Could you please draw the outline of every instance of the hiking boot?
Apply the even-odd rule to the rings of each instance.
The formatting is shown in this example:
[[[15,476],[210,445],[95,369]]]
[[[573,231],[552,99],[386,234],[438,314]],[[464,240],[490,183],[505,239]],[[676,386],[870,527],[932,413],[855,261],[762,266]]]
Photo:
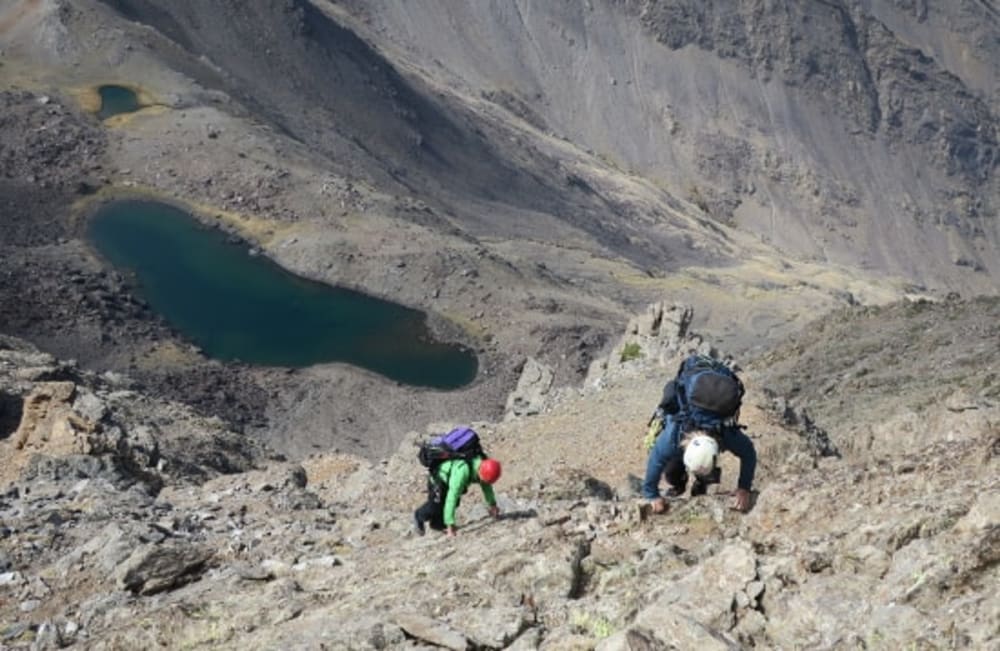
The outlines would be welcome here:
[[[423,522],[417,513],[414,513],[413,522],[414,526],[414,530],[417,535],[422,536],[425,534],[425,526]]]

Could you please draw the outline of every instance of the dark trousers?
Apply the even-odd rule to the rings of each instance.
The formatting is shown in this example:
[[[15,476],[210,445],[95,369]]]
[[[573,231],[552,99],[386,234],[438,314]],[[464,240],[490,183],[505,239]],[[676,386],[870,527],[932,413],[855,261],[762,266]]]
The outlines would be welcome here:
[[[445,529],[443,518],[444,502],[444,487],[438,482],[429,477],[428,480],[428,494],[427,501],[415,511],[415,518],[422,524],[428,524],[432,529],[440,531]]]
[[[688,475],[681,455],[677,454],[669,459],[664,470],[664,476],[669,486],[673,489],[676,494],[684,494],[688,481]]]
[[[664,475],[668,483],[674,490],[676,494],[683,494],[687,485],[689,477],[684,465],[682,457],[675,457],[670,459],[665,467]],[[719,483],[721,478],[721,468],[717,467],[705,476],[696,476],[692,485],[691,496],[704,495],[707,491],[708,485]]]

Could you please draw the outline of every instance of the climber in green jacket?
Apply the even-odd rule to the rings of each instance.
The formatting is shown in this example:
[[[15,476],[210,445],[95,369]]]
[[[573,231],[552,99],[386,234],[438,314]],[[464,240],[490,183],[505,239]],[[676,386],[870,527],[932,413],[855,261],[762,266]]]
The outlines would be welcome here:
[[[426,522],[434,529],[446,531],[448,536],[456,536],[456,511],[464,494],[471,483],[479,484],[491,516],[495,518],[499,517],[500,513],[492,486],[500,477],[501,467],[498,461],[492,458],[476,457],[470,460],[460,459],[444,460],[428,474],[428,501],[414,512],[414,524],[417,534],[424,535]]]

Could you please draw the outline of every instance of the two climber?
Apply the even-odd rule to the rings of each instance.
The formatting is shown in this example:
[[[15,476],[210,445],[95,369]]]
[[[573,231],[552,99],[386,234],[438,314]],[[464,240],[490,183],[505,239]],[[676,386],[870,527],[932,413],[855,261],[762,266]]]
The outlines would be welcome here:
[[[662,397],[650,421],[651,428],[647,438],[650,449],[641,491],[651,513],[662,513],[668,509],[668,498],[682,495],[691,481],[690,496],[706,495],[709,486],[720,482],[721,473],[717,458],[726,450],[740,459],[740,469],[731,507],[744,513],[751,507],[751,490],[756,467],[756,447],[738,422],[744,387],[736,373],[724,363],[709,356],[692,354],[683,361],[675,376],[666,383]],[[459,427],[421,445],[418,458],[428,470],[426,502],[413,513],[414,529],[421,536],[428,526],[454,537],[457,531],[456,512],[463,496],[473,482],[479,485],[491,516],[498,518],[500,513],[492,486],[501,476],[500,462],[486,455],[476,432],[468,427]],[[667,486],[665,494],[660,493],[660,481],[665,478]]]

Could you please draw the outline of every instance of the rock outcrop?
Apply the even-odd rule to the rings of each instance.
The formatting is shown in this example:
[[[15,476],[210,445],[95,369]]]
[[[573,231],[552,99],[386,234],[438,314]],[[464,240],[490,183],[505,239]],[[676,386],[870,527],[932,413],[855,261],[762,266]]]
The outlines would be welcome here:
[[[638,368],[665,368],[679,356],[692,351],[715,354],[710,345],[704,344],[700,336],[689,331],[694,309],[686,305],[657,302],[648,305],[644,312],[630,320],[623,335],[607,356],[594,360],[590,366],[585,381],[585,386],[599,386],[611,377],[634,374]]]
[[[543,411],[553,383],[553,373],[551,369],[534,358],[528,358],[524,364],[515,390],[509,395],[506,406],[505,419],[534,415]]]

